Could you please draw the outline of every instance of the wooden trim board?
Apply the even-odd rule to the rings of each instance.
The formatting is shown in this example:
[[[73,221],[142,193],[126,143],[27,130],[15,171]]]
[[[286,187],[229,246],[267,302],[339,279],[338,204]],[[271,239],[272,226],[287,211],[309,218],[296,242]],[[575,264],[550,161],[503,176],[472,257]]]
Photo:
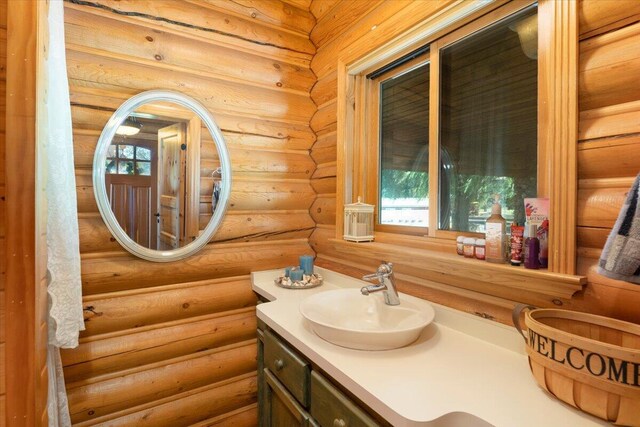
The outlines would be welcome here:
[[[413,248],[409,252],[401,245],[375,242],[365,243],[346,242],[340,239],[328,239],[337,252],[347,253],[360,259],[369,258],[394,262],[397,272],[411,275],[410,269],[418,270],[434,277],[439,277],[439,281],[450,284],[454,286],[503,297],[509,299],[508,295],[521,293],[521,301],[527,301],[527,293],[546,295],[551,300],[555,298],[568,299],[583,288],[586,283],[586,277],[554,273],[543,270],[528,270],[523,267],[516,267],[505,264],[494,264],[474,259],[469,259],[456,254],[432,250]]]
[[[38,166],[42,161],[38,156],[39,149],[37,141],[40,109],[46,95],[41,90],[44,74],[40,69],[45,56],[47,3],[31,1],[9,1],[7,5],[7,17],[8,37],[7,41],[6,122],[12,124],[6,128],[6,155],[5,159],[6,181],[6,301],[7,305],[6,352],[6,425],[22,425],[27,426],[46,425],[47,374],[46,365],[47,337],[47,298],[45,274],[46,264],[45,226],[39,211],[47,207]]]
[[[541,0],[539,4],[539,71],[538,92],[539,100],[538,123],[538,135],[540,146],[544,151],[539,153],[541,169],[539,173],[539,194],[550,198],[549,267],[550,271],[567,274],[576,274],[577,174],[578,98],[578,6],[576,0],[555,1],[551,0]]]

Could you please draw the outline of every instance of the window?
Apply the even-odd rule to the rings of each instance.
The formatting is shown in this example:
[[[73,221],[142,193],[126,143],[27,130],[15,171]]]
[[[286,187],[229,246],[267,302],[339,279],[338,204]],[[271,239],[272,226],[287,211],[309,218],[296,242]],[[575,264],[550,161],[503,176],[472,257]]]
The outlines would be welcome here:
[[[379,84],[379,119],[380,123],[379,142],[380,155],[378,203],[379,223],[383,225],[398,225],[412,227],[428,227],[428,217],[429,115],[429,64],[425,53],[415,59],[373,78]]]
[[[514,221],[524,225],[524,197],[536,197],[537,189],[537,30],[526,33],[521,28],[533,24],[537,29],[536,8],[531,8],[518,13],[452,43],[440,49],[440,120],[439,127],[440,143],[439,216],[439,229],[461,231],[484,232],[485,219],[489,216],[494,193],[500,195],[504,216],[509,224]],[[523,35],[519,37],[518,28]]]
[[[338,53],[337,68],[337,163],[336,212],[342,216],[344,204],[351,203],[362,195],[366,203],[378,204],[380,168],[379,125],[379,83],[369,76],[384,67],[387,73],[401,59],[420,48],[428,49],[429,75],[429,111],[428,228],[381,224],[379,211],[376,218],[376,240],[389,246],[370,245],[375,252],[398,249],[399,253],[409,247],[438,252],[449,252],[453,239],[460,234],[482,235],[478,233],[453,230],[451,215],[438,206],[440,189],[450,187],[439,178],[448,174],[440,169],[454,168],[454,157],[440,154],[441,145],[448,129],[440,129],[448,114],[460,114],[456,111],[445,111],[445,119],[440,119],[440,84],[441,54],[447,54],[447,47],[470,41],[483,30],[512,18],[507,27],[512,36],[517,35],[523,54],[533,60],[537,47],[537,118],[536,155],[515,156],[519,166],[535,161],[537,172],[535,185],[529,181],[522,190],[514,182],[514,191],[520,191],[524,196],[535,187],[537,196],[550,198],[549,272],[574,275],[576,270],[577,143],[578,103],[578,6],[576,2],[542,1],[536,6],[534,0],[501,2],[455,2],[429,18],[408,16],[405,33],[399,34],[383,22],[378,28]],[[336,244],[342,245],[343,221],[336,221]],[[488,176],[513,178],[509,173],[489,170]],[[517,218],[518,213],[506,203],[505,211]],[[468,223],[475,211],[470,208],[466,213]],[[460,168],[466,168],[466,162],[460,162]],[[420,237],[409,237],[405,234],[415,234]],[[452,92],[444,97],[455,97]]]
[[[367,75],[368,81],[368,104],[380,106],[370,108],[368,118],[373,124],[373,130],[368,136],[368,151],[375,157],[377,182],[368,184],[367,200],[377,200],[376,230],[447,236],[447,231],[482,233],[495,195],[500,195],[503,213],[508,222],[524,223],[523,198],[537,196],[538,151],[537,136],[537,72],[537,8],[532,6],[514,13],[505,12],[488,24],[471,23]]]
[[[109,146],[106,162],[106,174],[131,175],[151,176],[151,162],[152,160],[151,149],[140,146],[125,144],[113,144]]]

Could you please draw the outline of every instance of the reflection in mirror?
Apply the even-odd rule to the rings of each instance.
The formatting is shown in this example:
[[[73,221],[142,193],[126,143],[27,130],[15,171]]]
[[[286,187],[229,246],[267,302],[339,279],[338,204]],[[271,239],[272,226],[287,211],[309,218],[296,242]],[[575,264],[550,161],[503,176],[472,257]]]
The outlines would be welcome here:
[[[147,248],[162,250],[175,249],[194,241],[207,223],[202,220],[208,220],[213,212],[213,203],[199,203],[200,180],[212,175],[211,170],[217,157],[213,139],[198,116],[186,108],[174,104],[157,102],[144,105],[133,111],[118,129],[107,151],[105,183],[111,207],[121,227],[133,241]],[[191,173],[196,174],[200,179],[188,179]],[[218,170],[217,181],[222,178]]]
[[[96,194],[102,214],[115,237],[130,251],[144,258],[163,261],[182,258],[188,254],[187,248],[197,249],[206,244],[218,225],[225,210],[230,186],[230,166],[221,134],[202,106],[187,103],[182,95],[162,92],[165,96],[156,100],[148,96],[148,100],[135,103],[126,111],[116,112],[103,132],[94,163],[94,182],[101,179],[106,200],[102,200],[97,187]],[[179,97],[175,100],[167,100],[167,94]],[[118,224],[110,224],[113,219]]]

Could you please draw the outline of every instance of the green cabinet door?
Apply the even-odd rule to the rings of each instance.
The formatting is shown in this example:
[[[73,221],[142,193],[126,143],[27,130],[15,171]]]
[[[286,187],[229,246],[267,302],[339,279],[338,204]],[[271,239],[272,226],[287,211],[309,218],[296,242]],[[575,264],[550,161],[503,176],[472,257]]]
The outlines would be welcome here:
[[[264,387],[263,399],[264,399],[261,424],[272,427],[316,426],[318,425],[312,420],[310,416],[285,388],[271,372],[269,369],[264,369],[263,373]]]

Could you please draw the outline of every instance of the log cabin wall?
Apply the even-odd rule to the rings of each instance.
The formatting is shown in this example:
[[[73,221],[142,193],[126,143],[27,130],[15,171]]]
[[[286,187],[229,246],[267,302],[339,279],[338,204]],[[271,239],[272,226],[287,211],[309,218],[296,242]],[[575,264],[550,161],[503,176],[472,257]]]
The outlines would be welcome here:
[[[615,1],[582,0],[580,4],[579,83],[578,180],[578,216],[577,245],[578,273],[588,277],[589,282],[579,309],[611,316],[640,323],[640,286],[607,278],[596,273],[597,262],[608,235],[616,220],[627,193],[635,178],[640,172],[640,88],[637,83],[637,78],[640,74],[640,2],[629,0]]]
[[[73,424],[144,425],[254,425],[256,421],[256,299],[250,287],[249,271],[280,267],[297,263],[298,255],[313,252],[308,240],[316,224],[308,212],[316,196],[309,180],[317,167],[308,153],[316,138],[308,123],[317,109],[309,94],[316,79],[309,66],[316,49],[308,36],[315,22],[306,0],[220,2],[216,1],[142,1],[66,1],[65,6],[67,53],[73,120],[86,331],[82,333],[80,347],[62,353]],[[211,112],[226,138],[232,163],[233,185],[228,213],[213,242],[197,254],[176,263],[152,263],[130,256],[112,239],[97,210],[91,182],[92,158],[100,132],[112,112],[128,97],[148,89],[178,90],[202,102]],[[204,180],[201,202],[210,201],[211,183]]]
[[[582,0],[578,3],[580,22],[579,104],[580,108],[578,167],[579,188],[578,197],[578,274],[588,276],[588,286],[569,301],[563,301],[563,308],[592,312],[639,323],[640,288],[628,283],[606,279],[595,272],[597,259],[635,175],[640,172],[640,140],[639,136],[640,93],[634,79],[640,72],[640,3],[633,0],[614,1]],[[310,122],[317,135],[311,154],[318,165],[311,182],[318,195],[310,213],[318,224],[310,240],[318,255],[318,264],[336,269],[353,276],[371,272],[381,260],[342,253],[328,240],[335,237],[336,175],[337,59],[342,51],[365,53],[379,45],[378,32],[400,33],[409,25],[427,16],[423,2],[421,9],[410,2],[390,1],[355,2],[336,0],[313,0],[310,8],[318,22],[310,34],[317,50],[311,65],[319,81],[310,92],[319,109]],[[399,280],[401,291],[509,324],[512,301],[448,286],[433,280],[422,280],[414,276],[411,280]],[[425,244],[412,237],[378,233],[376,241],[405,247],[408,251]],[[455,250],[451,244],[429,243],[432,249],[450,252]],[[397,271],[409,274],[417,266],[399,264]]]

